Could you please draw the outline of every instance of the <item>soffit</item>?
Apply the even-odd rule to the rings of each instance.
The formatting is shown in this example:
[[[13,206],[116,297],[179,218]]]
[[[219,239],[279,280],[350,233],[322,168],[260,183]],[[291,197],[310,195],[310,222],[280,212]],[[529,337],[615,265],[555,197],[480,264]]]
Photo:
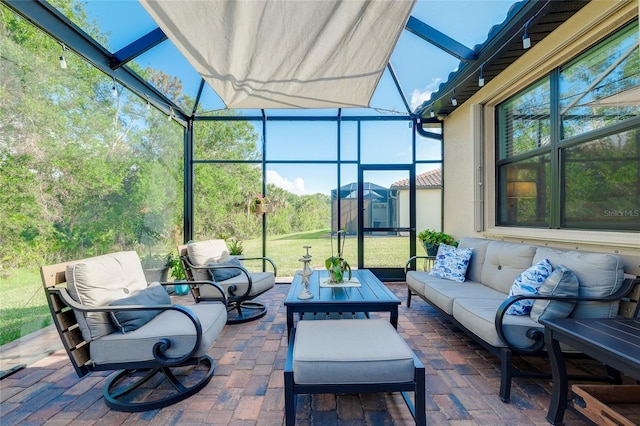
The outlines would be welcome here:
[[[503,23],[493,27],[490,31],[486,42],[473,48],[477,55],[477,59],[472,62],[461,62],[457,70],[449,74],[448,80],[440,85],[437,91],[431,94],[431,98],[416,109],[416,114],[423,118],[422,122],[437,121],[439,116],[444,118],[457,108],[451,102],[454,92],[458,107],[481,89],[478,82],[481,69],[486,84],[498,75],[528,51],[522,45],[525,28],[530,38],[532,47],[539,42],[588,4],[588,1],[524,1],[514,5]],[[435,117],[430,117],[432,109]]]

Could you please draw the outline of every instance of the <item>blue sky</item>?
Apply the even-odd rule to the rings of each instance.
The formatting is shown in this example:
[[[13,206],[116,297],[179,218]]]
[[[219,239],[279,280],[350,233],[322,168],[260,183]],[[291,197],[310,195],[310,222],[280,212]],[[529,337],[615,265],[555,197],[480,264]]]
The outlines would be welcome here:
[[[491,0],[418,0],[412,12],[413,16],[446,34],[470,48],[485,41],[492,26],[503,22],[513,1]],[[390,59],[412,111],[429,97],[458,65],[458,60],[411,33],[404,30]],[[134,0],[85,0],[89,20],[94,20],[103,33],[108,33],[108,49],[115,51],[152,30],[157,26],[138,2]],[[268,181],[298,194],[321,192],[326,193],[337,185],[327,166],[284,166],[274,165],[269,168]],[[289,158],[289,154],[303,137],[306,152],[310,158],[317,159],[329,154],[321,151],[328,137],[335,139],[336,132],[325,125],[308,125],[304,133],[288,130],[283,126],[269,126],[268,142],[278,141],[268,153],[271,158]],[[141,65],[161,70],[181,79],[186,94],[195,97],[201,78],[170,42],[164,42],[135,60]],[[395,157],[408,149],[411,138],[411,130],[406,123],[394,123],[387,129],[372,125],[366,141],[368,157],[370,163],[403,162]],[[396,111],[406,114],[406,109],[389,74],[386,70],[371,100],[372,110],[343,110],[343,115],[392,114]],[[204,109],[224,109],[224,105],[209,87],[201,99]],[[423,158],[439,154],[439,150],[428,144],[418,150]],[[268,115],[309,115],[309,111],[271,110]],[[343,173],[343,184],[355,179],[355,169],[346,167]],[[388,175],[389,182],[375,182],[385,186],[405,177]],[[335,111],[313,110],[310,115],[335,115]],[[244,111],[245,114],[259,115],[259,111]]]

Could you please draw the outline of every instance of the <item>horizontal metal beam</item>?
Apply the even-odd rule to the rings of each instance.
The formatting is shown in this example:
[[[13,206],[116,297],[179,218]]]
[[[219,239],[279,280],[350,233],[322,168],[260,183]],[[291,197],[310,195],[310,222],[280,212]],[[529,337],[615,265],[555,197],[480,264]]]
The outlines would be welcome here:
[[[184,127],[189,117],[175,103],[164,95],[129,68],[124,66],[114,70],[110,67],[110,61],[113,55],[105,48],[52,6],[45,1],[27,0],[0,0],[6,6],[67,48],[75,52],[92,65],[110,77],[114,78],[124,86],[168,115],[173,109],[175,120]]]
[[[339,116],[268,116],[262,116],[198,116],[194,117],[194,121],[280,121],[326,121],[328,122],[335,121],[412,121],[413,117],[409,115],[387,116],[347,116],[343,115]]]
[[[410,16],[405,28],[405,29],[462,61],[472,61],[477,59],[477,55],[472,50],[455,40],[425,23],[412,16]]]
[[[157,28],[114,53],[110,61],[110,67],[115,70],[164,41],[168,39],[165,33],[159,28]]]

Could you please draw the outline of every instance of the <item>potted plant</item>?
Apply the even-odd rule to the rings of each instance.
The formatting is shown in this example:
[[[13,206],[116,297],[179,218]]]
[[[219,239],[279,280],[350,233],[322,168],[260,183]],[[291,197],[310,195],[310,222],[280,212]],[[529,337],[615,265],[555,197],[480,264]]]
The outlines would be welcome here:
[[[435,256],[437,253],[439,245],[442,244],[452,245],[455,246],[457,241],[452,236],[441,231],[437,231],[429,229],[426,229],[418,234],[418,238],[421,242],[425,250],[429,256]]]
[[[170,253],[165,254],[149,253],[141,258],[141,262],[147,282],[166,282],[168,277]]]
[[[329,273],[331,283],[339,283],[344,282],[344,278],[345,272],[348,272],[348,280],[352,279],[352,273],[351,268],[347,261],[343,257],[343,251],[346,238],[346,232],[340,229],[337,233],[337,256],[333,256],[333,236],[331,236],[331,240],[332,256],[325,260],[325,266]],[[340,238],[341,234],[344,234],[342,241],[342,246],[340,243]]]
[[[171,275],[174,279],[174,283],[184,282],[188,281],[181,261],[178,255],[170,254],[169,259],[169,265],[171,269]],[[189,291],[189,284],[174,284],[174,291],[176,295],[186,295]]]
[[[268,213],[272,212],[271,203],[268,197],[259,194],[255,197],[253,199],[251,203],[251,211],[257,214]]]
[[[235,238],[232,238],[227,241],[227,245],[229,250],[229,254],[234,256],[238,256],[243,254],[243,250],[244,250],[242,241]]]

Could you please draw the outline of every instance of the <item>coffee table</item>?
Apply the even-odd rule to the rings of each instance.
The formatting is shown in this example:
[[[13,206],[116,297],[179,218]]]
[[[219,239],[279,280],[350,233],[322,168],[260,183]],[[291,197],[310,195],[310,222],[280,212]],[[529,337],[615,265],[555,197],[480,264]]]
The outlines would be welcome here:
[[[286,307],[287,323],[287,333],[289,337],[294,321],[294,313],[357,313],[380,312],[390,312],[390,322],[396,329],[398,320],[398,307],[401,302],[371,271],[364,269],[353,270],[353,277],[359,281],[360,287],[320,287],[320,281],[328,279],[328,272],[324,270],[314,270],[310,277],[308,288],[314,298],[302,300],[297,297],[303,289],[301,276],[298,272],[294,278],[284,303]]]

